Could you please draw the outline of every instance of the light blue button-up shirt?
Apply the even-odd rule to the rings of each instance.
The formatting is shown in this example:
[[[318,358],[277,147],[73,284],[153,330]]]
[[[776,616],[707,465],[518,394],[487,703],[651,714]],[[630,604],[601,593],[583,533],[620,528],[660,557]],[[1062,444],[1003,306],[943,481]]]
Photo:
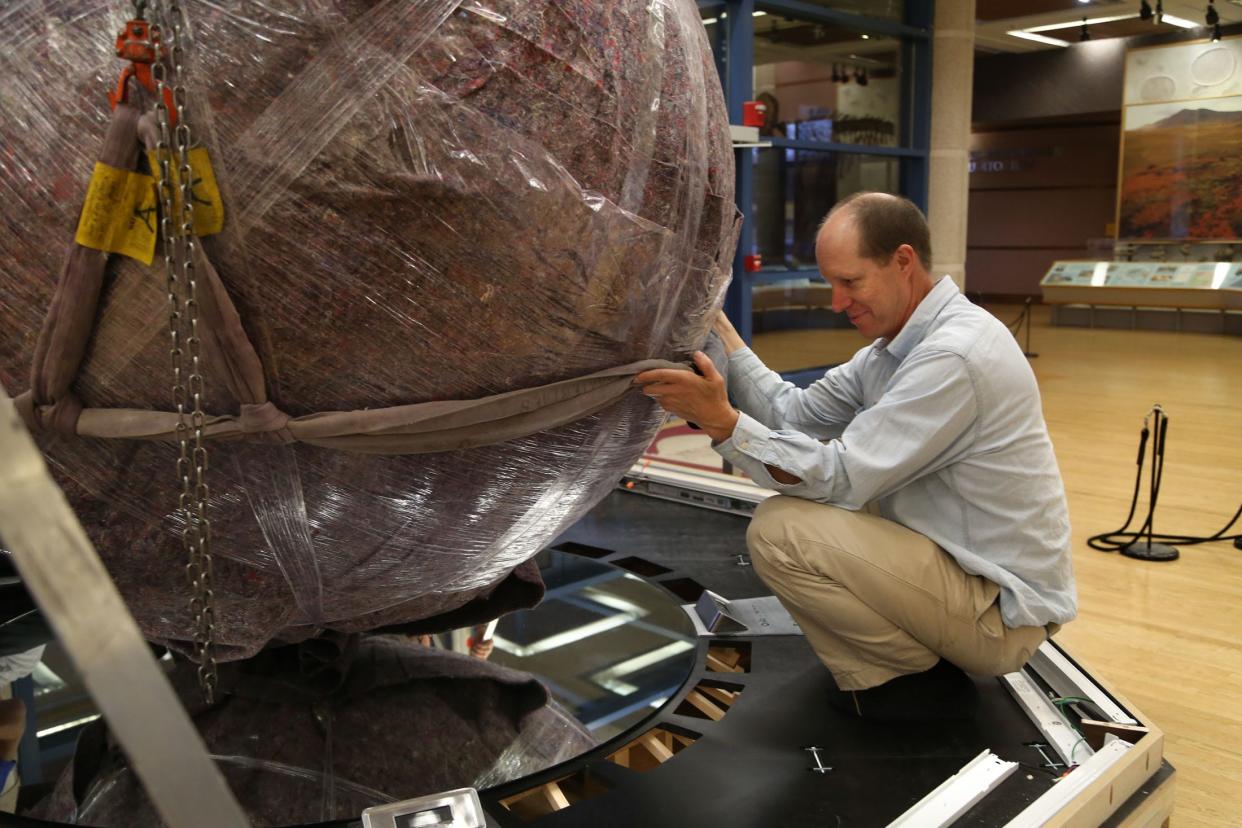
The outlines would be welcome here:
[[[895,338],[877,340],[805,390],[783,380],[745,347],[729,355],[729,390],[741,413],[733,434],[715,449],[759,484],[784,494],[857,510],[874,501],[882,516],[927,536],[954,557],[964,570],[999,584],[1001,616],[1009,627],[1067,622],[1075,616],[1077,603],[1070,552],[1070,530],[1064,489],[1045,424],[1035,376],[1009,330],[992,315],[969,302],[946,275],[923,300]],[[802,481],[791,486],[774,481],[765,464],[791,473]]]

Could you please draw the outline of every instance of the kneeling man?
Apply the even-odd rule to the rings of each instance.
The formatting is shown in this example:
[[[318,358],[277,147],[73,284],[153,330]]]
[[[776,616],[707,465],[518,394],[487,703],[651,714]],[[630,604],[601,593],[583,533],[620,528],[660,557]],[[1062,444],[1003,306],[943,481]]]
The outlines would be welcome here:
[[[1019,669],[1046,638],[1077,614],[1066,503],[1033,372],[1006,326],[962,296],[949,277],[931,279],[929,227],[917,207],[904,198],[864,192],[841,201],[826,217],[816,242],[817,264],[832,288],[833,305],[873,342],[804,391],[762,365],[721,313],[715,326],[729,353],[728,387],[703,354],[694,355],[703,377],[672,369],[646,372],[635,380],[668,411],[697,423],[712,436],[717,452],[777,494],[758,507],[746,538],[756,570],[794,617],[839,687],[830,701],[851,715],[883,719],[959,718],[971,716],[978,699],[966,673],[998,675]]]

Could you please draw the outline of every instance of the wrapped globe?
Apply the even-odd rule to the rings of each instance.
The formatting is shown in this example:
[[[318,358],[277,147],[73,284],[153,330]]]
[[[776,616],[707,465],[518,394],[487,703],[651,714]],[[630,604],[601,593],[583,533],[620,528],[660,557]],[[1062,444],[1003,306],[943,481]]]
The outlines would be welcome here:
[[[704,342],[725,287],[737,229],[732,157],[720,88],[696,6],[688,0],[265,1],[184,2],[181,121],[208,155],[217,187],[193,190],[196,199],[223,204],[223,229],[202,239],[203,409],[213,427],[208,474],[218,658],[245,658],[271,642],[421,623],[429,629],[500,611],[538,596],[538,577],[528,559],[606,493],[645,447],[663,415],[645,396],[627,392],[549,427],[497,433],[418,453],[308,437],[328,412],[348,412],[351,422],[422,403],[497,399],[649,359],[682,360]],[[172,411],[168,285],[161,257],[110,255],[73,243],[92,169],[124,126],[151,145],[155,95],[130,80],[127,101],[112,111],[106,95],[124,66],[114,47],[134,10],[120,4],[21,0],[5,12],[0,54],[7,82],[0,90],[0,252],[7,269],[0,299],[0,380],[11,392],[29,389],[24,406],[54,472],[148,638],[176,643],[192,640],[174,439],[134,439],[133,413]],[[47,378],[58,335],[50,322],[84,306],[91,309],[83,352],[61,392]],[[66,275],[96,258],[105,263],[97,291],[66,288]],[[222,354],[232,349],[254,357],[250,376]],[[156,174],[136,148],[130,155],[135,174]]]

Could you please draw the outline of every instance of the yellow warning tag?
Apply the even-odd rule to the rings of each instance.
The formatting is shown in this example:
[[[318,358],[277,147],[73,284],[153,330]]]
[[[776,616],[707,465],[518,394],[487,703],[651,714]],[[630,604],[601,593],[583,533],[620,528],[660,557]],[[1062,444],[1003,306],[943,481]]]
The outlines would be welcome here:
[[[88,248],[125,255],[147,264],[152,262],[155,247],[157,223],[156,197],[153,177],[116,168],[97,161],[87,192],[75,238],[77,243]]]
[[[206,147],[189,149],[188,158],[192,172],[191,199],[195,235],[204,236],[220,233],[225,219],[223,204]],[[174,153],[169,164],[169,172],[174,188],[174,209],[179,215],[181,194],[179,167]],[[158,154],[154,151],[148,151],[148,158],[152,171],[158,174],[159,168]]]

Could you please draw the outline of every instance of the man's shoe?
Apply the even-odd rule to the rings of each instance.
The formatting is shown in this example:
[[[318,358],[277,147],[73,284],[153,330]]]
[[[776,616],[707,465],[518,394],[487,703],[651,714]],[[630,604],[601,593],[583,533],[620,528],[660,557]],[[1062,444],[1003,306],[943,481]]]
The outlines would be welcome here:
[[[829,704],[843,713],[866,719],[893,721],[965,720],[973,717],[978,707],[978,692],[972,680],[959,668],[943,659],[925,672],[899,676],[875,687],[857,691],[844,691],[834,688],[829,697]]]

